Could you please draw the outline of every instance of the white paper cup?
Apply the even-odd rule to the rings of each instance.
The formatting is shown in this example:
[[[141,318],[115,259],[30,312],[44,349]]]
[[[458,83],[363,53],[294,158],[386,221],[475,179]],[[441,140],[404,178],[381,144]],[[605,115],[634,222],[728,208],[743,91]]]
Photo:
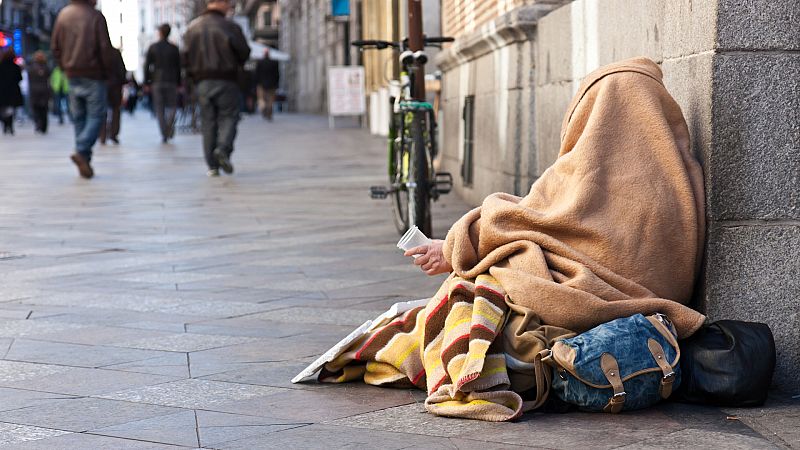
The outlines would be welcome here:
[[[405,251],[418,246],[431,244],[431,240],[422,233],[416,226],[412,226],[403,236],[397,244],[397,247]],[[418,255],[413,255],[415,259]]]

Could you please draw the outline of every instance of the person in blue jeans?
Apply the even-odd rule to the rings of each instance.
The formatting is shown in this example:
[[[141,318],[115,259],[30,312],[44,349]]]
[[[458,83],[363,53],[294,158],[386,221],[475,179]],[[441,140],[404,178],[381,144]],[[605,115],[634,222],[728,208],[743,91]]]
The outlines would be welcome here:
[[[91,165],[92,149],[99,135],[100,128],[106,117],[107,99],[107,86],[106,81],[114,69],[115,59],[114,49],[110,41],[106,20],[102,14],[95,9],[96,0],[74,0],[60,11],[56,21],[51,39],[51,47],[53,55],[59,66],[69,78],[69,103],[75,129],[75,152],[71,156],[71,160],[77,167],[81,177],[88,179],[94,177],[94,171]]]

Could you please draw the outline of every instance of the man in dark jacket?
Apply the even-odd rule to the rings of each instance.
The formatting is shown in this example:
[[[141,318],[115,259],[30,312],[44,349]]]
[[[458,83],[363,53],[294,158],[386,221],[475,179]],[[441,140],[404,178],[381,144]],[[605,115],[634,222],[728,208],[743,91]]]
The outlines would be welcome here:
[[[69,94],[70,106],[76,131],[76,151],[71,157],[83,178],[91,178],[94,174],[91,164],[92,148],[97,139],[100,128],[106,116],[107,93],[106,80],[114,65],[114,55],[108,32],[106,20],[102,14],[95,9],[96,0],[72,0],[70,4],[63,8],[58,15],[51,38],[51,47],[54,58],[68,77],[70,88]]]
[[[264,54],[264,58],[258,61],[256,68],[257,92],[262,115],[267,120],[272,121],[273,107],[276,91],[279,86],[279,63],[270,58],[269,47],[267,47]]]
[[[47,59],[46,54],[42,51],[35,51],[33,58],[33,62],[27,67],[29,82],[29,102],[33,115],[36,133],[46,134],[48,126],[48,107],[51,96],[50,79],[50,70],[47,64]]]
[[[178,48],[167,40],[171,30],[170,25],[165,23],[158,27],[160,40],[150,46],[147,52],[144,69],[145,79],[145,84],[152,94],[153,101],[161,132],[163,142],[165,143],[174,136],[174,124],[176,112],[178,93],[178,88],[181,83],[181,77],[180,56]]]
[[[105,144],[107,139],[109,139],[116,144],[120,144],[118,136],[120,130],[122,99],[122,90],[123,86],[126,82],[127,73],[121,53],[118,49],[113,49],[114,55],[114,62],[106,84],[107,86],[107,116],[104,120],[100,128],[99,137],[101,144]]]
[[[3,124],[3,134],[14,134],[14,129],[13,125],[15,108],[23,105],[24,101],[19,84],[22,79],[21,69],[15,62],[15,54],[12,48],[4,50],[0,49],[0,120]]]
[[[208,176],[219,176],[219,167],[229,174],[233,172],[233,167],[230,161],[239,116],[240,92],[236,81],[238,72],[249,57],[250,49],[240,27],[225,17],[231,8],[231,0],[210,0],[204,13],[190,23],[184,37],[187,72],[196,83],[196,88],[201,111],[205,159],[209,168]]]

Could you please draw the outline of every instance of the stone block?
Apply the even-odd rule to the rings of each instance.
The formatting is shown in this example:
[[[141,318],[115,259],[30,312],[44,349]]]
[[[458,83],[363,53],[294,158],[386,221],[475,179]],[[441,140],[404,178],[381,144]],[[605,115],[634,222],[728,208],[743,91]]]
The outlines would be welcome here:
[[[715,220],[782,219],[800,219],[800,95],[800,54],[749,54],[722,54],[715,56],[713,67],[714,91],[713,97],[712,146],[709,162],[706,172],[710,174],[707,180],[708,215]]]
[[[489,93],[475,96],[474,147],[473,152],[475,169],[481,168],[496,171],[500,167],[499,160],[506,157],[508,137],[505,125],[509,115],[509,102],[507,92],[499,92],[497,93]]]
[[[506,47],[482,56],[466,64],[470,66],[471,72],[470,81],[471,93],[477,96],[497,92],[505,87],[507,80],[504,75],[509,71],[509,67],[502,67],[500,54]]]
[[[721,50],[800,50],[800,3],[795,0],[752,0],[745,2],[737,0],[718,0],[718,4],[717,21],[717,48]]]
[[[0,417],[3,423],[9,423],[47,428],[66,431],[83,432],[90,429],[115,425],[128,422],[172,414],[181,411],[175,408],[116,401],[93,398],[79,398],[63,401],[56,401],[35,406],[0,413]],[[86,448],[114,448],[112,447],[82,447]],[[66,448],[58,446],[49,448]]]
[[[200,409],[208,409],[218,404],[233,401],[244,400],[286,391],[282,389],[262,386],[256,386],[195,379],[188,379],[106,394],[98,397],[109,400],[118,400],[135,404],[144,404],[170,406],[181,408]]]
[[[462,102],[456,96],[442,103],[440,113],[438,118],[440,132],[439,151],[443,158],[461,160],[461,149],[463,137]],[[455,174],[461,173],[450,168],[450,171]]]
[[[459,98],[460,87],[459,85],[460,79],[458,70],[449,70],[451,71],[444,72],[442,76],[442,101],[451,101]]]
[[[573,80],[572,67],[572,52],[573,46],[571,29],[571,5],[567,5],[557,9],[539,20],[537,28],[536,44],[537,48],[535,70],[536,84],[540,85],[563,81],[569,81]]]
[[[706,313],[712,320],[733,319],[763,322],[769,325],[774,335],[777,349],[777,362],[774,383],[780,387],[797,391],[800,387],[800,336],[797,331],[800,327],[800,229],[799,223],[795,225],[711,227],[707,249],[705,274],[706,282],[706,293],[704,299]]]
[[[568,81],[578,82],[581,78],[601,65],[636,56],[646,56],[656,61],[662,60],[663,20],[663,2],[648,0],[614,0],[603,2],[579,0],[556,10],[539,21],[537,39],[538,50],[537,54],[536,81],[538,85]]]
[[[532,83],[534,66],[531,52],[533,47],[532,41],[519,41],[499,48],[490,54],[492,60],[497,74],[497,81],[499,88],[512,89],[524,88]]]
[[[571,84],[567,83],[556,83],[538,87],[536,93],[536,108],[535,112],[536,122],[536,146],[537,152],[536,175],[540,176],[546,169],[554,163],[560,150],[560,132],[563,119],[573,95]]]
[[[668,91],[679,105],[689,128],[692,150],[700,162],[704,165],[710,154],[711,145],[712,97],[713,54],[705,53],[674,59],[667,59],[663,61],[661,66],[664,76],[664,84]]]
[[[584,0],[575,3],[572,16],[582,18],[583,23],[577,27],[584,32],[584,41],[583,45],[586,50],[585,68],[581,76],[585,75],[600,66],[628,58],[639,56],[645,56],[657,62],[661,62],[663,51],[662,46],[664,30],[664,13],[665,1],[641,0],[609,0],[602,2],[591,0]],[[583,10],[578,12],[575,8]]]
[[[663,16],[661,32],[662,38],[662,52],[664,59],[680,57],[702,53],[713,49],[716,35],[716,1],[699,2],[694,0],[662,0],[663,8]]]
[[[57,430],[32,426],[3,423],[0,426],[0,445],[6,445],[15,444],[19,445],[24,442],[34,441],[63,435],[70,433],[67,431]]]

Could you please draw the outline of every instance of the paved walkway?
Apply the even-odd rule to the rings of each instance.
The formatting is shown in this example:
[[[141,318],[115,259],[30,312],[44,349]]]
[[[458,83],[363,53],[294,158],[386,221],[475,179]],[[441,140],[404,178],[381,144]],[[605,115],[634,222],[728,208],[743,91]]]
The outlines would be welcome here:
[[[773,399],[767,408],[735,411],[671,404],[632,414],[528,414],[518,422],[501,424],[440,418],[424,413],[422,392],[348,385],[291,384],[288,379],[353,328],[395,302],[431,295],[443,277],[429,278],[411,266],[394,246],[398,237],[391,223],[389,204],[368,200],[366,187],[383,181],[383,142],[356,129],[327,130],[325,118],[279,115],[272,124],[253,117],[244,120],[234,156],[235,176],[206,178],[198,135],[179,135],[173,145],[161,145],[155,123],[141,111],[135,119],[123,117],[122,145],[96,148],[95,180],[80,180],[68,158],[72,141],[69,127],[55,125],[47,137],[34,136],[30,125],[19,129],[15,138],[0,136],[1,186],[0,205],[0,444],[13,449],[188,448],[254,449],[267,448],[448,448],[471,449],[530,447],[559,448],[658,448],[677,447],[766,448],[800,446],[800,406],[786,397]],[[452,195],[434,206],[438,237],[469,207]]]

